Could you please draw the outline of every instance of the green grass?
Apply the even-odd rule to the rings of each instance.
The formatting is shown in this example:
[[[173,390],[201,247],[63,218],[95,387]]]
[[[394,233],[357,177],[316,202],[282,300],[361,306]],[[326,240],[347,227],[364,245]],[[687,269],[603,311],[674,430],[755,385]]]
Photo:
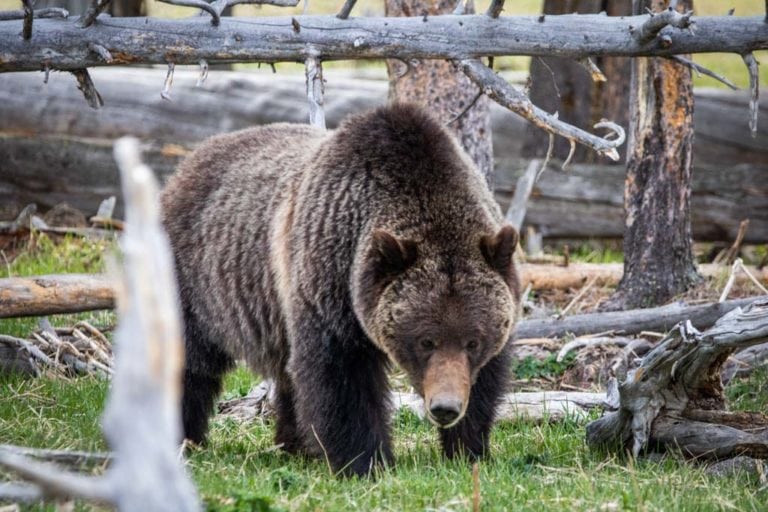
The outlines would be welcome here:
[[[462,461],[445,461],[439,453],[436,430],[407,411],[400,413],[393,419],[396,466],[380,472],[374,480],[340,479],[330,475],[325,461],[290,456],[273,448],[273,421],[260,419],[248,424],[225,418],[213,419],[208,447],[191,449],[187,464],[208,511],[256,511],[289,510],[312,511],[375,510],[404,511],[443,510],[471,511],[472,483],[470,466]],[[491,441],[492,457],[479,465],[483,510],[726,510],[763,511],[768,500],[768,490],[758,482],[738,477],[713,480],[700,467],[672,456],[660,461],[628,461],[591,451],[585,446],[585,423],[570,421],[539,425],[525,421],[503,423],[494,430]],[[62,449],[103,450],[107,448],[100,430],[100,419],[109,383],[86,377],[69,380],[47,378],[31,379],[5,375],[0,377],[0,443]],[[58,245],[39,240],[4,270],[15,275],[103,269],[103,253],[112,247],[72,239]],[[768,369],[730,386],[727,393],[736,409],[768,411]],[[241,367],[226,377],[222,399],[244,396],[259,379]],[[564,368],[547,361],[539,363],[523,360],[514,368],[519,378],[561,373]],[[31,506],[22,510],[54,510],[53,506]],[[0,322],[0,332],[7,333],[8,321]],[[76,510],[91,510],[87,505],[80,504]],[[13,478],[0,472],[0,480]]]

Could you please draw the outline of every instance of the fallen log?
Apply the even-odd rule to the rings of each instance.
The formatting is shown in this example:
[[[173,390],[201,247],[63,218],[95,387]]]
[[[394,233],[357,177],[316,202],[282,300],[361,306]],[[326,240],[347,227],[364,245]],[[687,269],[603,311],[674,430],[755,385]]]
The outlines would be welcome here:
[[[642,361],[639,367],[628,372],[625,379],[609,386],[607,402],[612,411],[587,425],[586,439],[589,446],[616,452],[630,451],[635,457],[647,449],[676,450],[689,457],[719,459],[743,455],[768,459],[768,416],[758,413],[727,411],[720,374],[722,365],[733,352],[768,341],[768,297],[764,297],[743,308],[734,309],[720,318],[713,326],[702,332],[698,330],[688,321],[678,324]]]
[[[62,313],[71,313],[114,308],[114,282],[106,276],[98,274],[61,274],[44,276],[9,278],[0,279],[0,318],[31,316],[39,316]]]
[[[102,16],[90,27],[82,29],[77,17],[35,20],[33,38],[18,38],[20,22],[0,21],[0,71],[39,71],[43,66],[69,71],[98,66],[129,64],[181,64],[248,62],[303,62],[313,50],[322,61],[338,60],[394,58],[406,61],[413,59],[461,59],[513,55],[551,55],[576,59],[597,55],[646,56],[709,52],[727,52],[745,54],[767,47],[763,17],[687,17],[697,27],[695,32],[669,27],[675,36],[663,44],[654,38],[665,25],[671,23],[665,11],[655,18],[651,16],[612,17],[601,15],[506,16],[495,18],[483,15],[454,15],[401,17],[363,17],[340,19],[334,16],[300,16],[224,18],[213,28],[209,16],[174,19],[134,17],[112,18]],[[637,36],[647,24],[652,24],[661,19],[649,40]],[[103,47],[110,58],[91,50],[94,44]]]
[[[106,103],[100,111],[82,108],[80,93],[72,84],[73,78],[65,74],[52,74],[47,86],[37,73],[0,74],[0,181],[0,205],[13,211],[5,215],[9,219],[28,203],[37,203],[43,210],[63,201],[89,214],[95,212],[102,198],[119,194],[117,171],[110,153],[113,139],[130,132],[143,140],[147,160],[162,179],[173,171],[179,160],[202,139],[218,133],[276,121],[307,122],[304,76],[280,69],[279,81],[270,73],[213,72],[201,87],[195,87],[198,73],[176,69],[172,103],[160,97],[165,70],[110,68],[90,71]],[[696,240],[734,240],[741,220],[749,217],[746,243],[768,242],[768,123],[762,123],[756,138],[750,137],[742,108],[749,98],[745,92],[697,90],[694,116],[698,140],[694,146],[693,227]],[[623,233],[622,217],[624,172],[622,166],[572,165],[564,173],[554,161],[534,186],[524,221],[548,237],[577,238],[620,238]],[[496,197],[505,211],[528,161],[520,157],[526,122],[493,102],[491,107],[496,175]],[[325,70],[326,86],[324,105],[328,127],[333,127],[348,114],[385,103],[387,96],[387,81],[355,79],[333,68]],[[764,95],[762,109],[768,109],[768,95]],[[122,201],[118,203],[116,215],[122,215]]]
[[[761,296],[709,304],[689,306],[678,303],[652,308],[613,312],[591,313],[570,316],[559,319],[535,319],[525,320],[519,323],[516,332],[517,339],[559,337],[569,334],[577,336],[602,332],[613,332],[627,335],[640,333],[644,331],[665,332],[683,320],[689,320],[694,327],[701,329],[709,327],[724,314],[736,308],[745,306],[768,297]]]
[[[586,419],[591,412],[604,406],[605,395],[601,393],[550,391],[542,392],[519,392],[506,394],[497,410],[497,421],[514,421],[523,419],[536,422],[547,421],[561,421],[567,418],[581,420]],[[267,380],[258,384],[244,397],[220,402],[218,406],[218,414],[244,421],[251,421],[257,418],[271,416],[275,413],[272,404],[274,397],[274,387],[272,382]],[[425,412],[423,398],[414,393],[392,391],[390,402],[395,410],[408,410],[420,419],[425,420]]]

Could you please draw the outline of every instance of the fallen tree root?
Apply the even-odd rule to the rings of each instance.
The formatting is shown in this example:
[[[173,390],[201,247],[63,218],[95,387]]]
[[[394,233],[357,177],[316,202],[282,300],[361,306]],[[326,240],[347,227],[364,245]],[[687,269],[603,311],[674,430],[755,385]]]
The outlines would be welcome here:
[[[736,308],[723,316],[710,328],[701,333],[689,321],[679,324],[659,345],[646,355],[638,368],[629,372],[623,382],[609,386],[608,403],[614,410],[587,425],[587,441],[589,446],[619,452],[629,449],[634,456],[647,449],[678,450],[688,457],[721,459],[742,455],[768,459],[768,416],[760,413],[727,412],[720,375],[722,365],[734,351],[768,341],[768,298],[764,297],[743,308]]]

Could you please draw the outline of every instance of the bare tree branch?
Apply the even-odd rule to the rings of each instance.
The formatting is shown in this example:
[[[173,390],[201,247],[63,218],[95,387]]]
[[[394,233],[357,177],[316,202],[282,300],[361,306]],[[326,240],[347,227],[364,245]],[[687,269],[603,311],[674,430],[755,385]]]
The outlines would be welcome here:
[[[492,0],[486,13],[486,15],[492,18],[498,18],[503,10],[504,4],[504,0]]]
[[[68,18],[69,12],[65,9],[52,7],[54,8],[45,8],[34,10],[33,15],[34,18]],[[0,11],[0,21],[25,19],[26,11],[22,9],[23,10],[5,11]]]
[[[33,19],[34,15],[33,6],[33,0],[22,0],[23,5],[24,19],[23,25],[22,34],[23,39],[28,40],[31,38],[32,33]]]
[[[356,3],[356,0],[345,0],[345,2],[338,14],[336,16],[337,18],[342,19],[348,19],[351,12]]]
[[[83,94],[87,102],[93,109],[98,109],[104,105],[103,100],[96,89],[94,84],[86,68],[72,70],[71,73],[76,77],[78,84],[78,88]]]
[[[598,127],[610,128],[617,137],[613,139],[601,138],[561,121],[554,116],[536,107],[529,99],[486,66],[478,60],[468,59],[460,61],[461,68],[468,77],[486,93],[489,97],[548,132],[556,134],[584,145],[614,160],[619,160],[619,155],[616,149],[625,141],[625,134],[623,129],[613,123],[601,122]]]
[[[756,138],[758,125],[759,99],[759,73],[758,62],[755,58],[752,52],[742,55],[744,61],[747,66],[749,72],[751,96],[750,103],[750,119],[749,124],[752,136]]]
[[[103,46],[99,44],[95,43],[89,43],[88,46],[90,50],[97,54],[107,63],[111,63],[113,60],[112,56],[108,50]]]
[[[640,44],[646,44],[653,40],[667,26],[681,29],[689,28],[693,22],[691,19],[694,11],[689,11],[683,14],[679,13],[671,5],[668,9],[659,13],[650,13],[648,19],[633,32]]]
[[[83,497],[87,500],[108,503],[120,510],[155,512],[192,512],[200,509],[195,490],[177,454],[181,437],[180,398],[183,352],[178,296],[169,243],[161,226],[157,183],[150,169],[140,163],[137,139],[122,138],[115,143],[115,158],[121,173],[127,216],[126,228],[121,241],[124,265],[122,285],[118,287],[118,305],[119,325],[115,335],[115,373],[102,423],[106,437],[115,454],[115,461],[104,476],[94,478],[63,471],[59,467],[0,449],[0,464],[37,485],[43,498],[60,497]]]
[[[97,17],[107,8],[111,0],[92,0],[91,4],[84,14],[80,22],[80,26],[84,28],[91,26],[95,22]]]
[[[316,57],[308,57],[305,62],[307,96],[309,105],[309,123],[312,125],[322,129],[326,129],[325,115],[323,110],[324,98],[324,88],[321,61]]]
[[[717,80],[724,84],[733,90],[737,90],[738,88],[735,84],[723,76],[708,69],[700,65],[695,62],[680,55],[676,55],[669,57],[673,60],[690,68],[698,73],[708,76]]]

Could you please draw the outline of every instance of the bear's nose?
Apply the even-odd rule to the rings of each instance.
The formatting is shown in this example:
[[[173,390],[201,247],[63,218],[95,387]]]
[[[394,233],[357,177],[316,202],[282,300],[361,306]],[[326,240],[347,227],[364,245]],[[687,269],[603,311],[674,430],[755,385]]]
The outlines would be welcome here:
[[[462,407],[461,401],[457,399],[446,397],[435,397],[430,402],[430,415],[436,422],[442,426],[450,425],[452,423],[458,418],[461,413]]]

